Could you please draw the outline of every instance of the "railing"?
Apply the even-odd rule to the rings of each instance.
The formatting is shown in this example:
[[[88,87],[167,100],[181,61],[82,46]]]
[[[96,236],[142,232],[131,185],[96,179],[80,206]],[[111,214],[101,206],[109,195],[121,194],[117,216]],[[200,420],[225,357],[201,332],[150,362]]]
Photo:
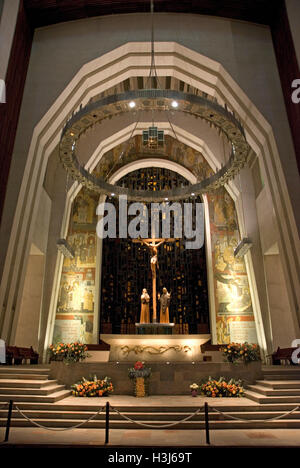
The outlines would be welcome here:
[[[263,422],[279,420],[292,413],[298,410],[299,406],[278,416],[260,420],[246,418],[248,419],[239,418],[223,412],[214,407],[210,406],[205,402],[203,407],[198,408],[195,412],[180,420],[172,423],[164,424],[148,424],[134,420],[122,413],[116,408],[115,408],[107,401],[105,406],[101,408],[95,413],[87,419],[73,426],[64,428],[56,428],[45,426],[28,417],[11,399],[10,401],[0,408],[1,409],[5,408],[8,404],[8,410],[5,434],[4,442],[9,442],[9,437],[13,407],[17,410],[19,414],[32,424],[38,427],[51,431],[63,431],[70,430],[81,427],[85,424],[94,419],[105,409],[105,444],[109,444],[110,424],[110,411],[113,411],[125,420],[144,428],[155,429],[162,429],[174,427],[187,421],[204,411],[205,431],[206,444],[210,446],[209,408],[213,411],[229,419],[242,422],[257,421]]]

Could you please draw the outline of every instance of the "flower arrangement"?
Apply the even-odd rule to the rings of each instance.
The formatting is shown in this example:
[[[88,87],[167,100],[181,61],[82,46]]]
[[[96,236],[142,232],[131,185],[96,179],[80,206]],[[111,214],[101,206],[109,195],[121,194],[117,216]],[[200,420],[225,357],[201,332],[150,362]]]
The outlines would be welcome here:
[[[145,397],[147,394],[147,386],[148,378],[150,377],[151,373],[151,368],[145,367],[143,362],[139,361],[137,361],[134,365],[133,367],[128,369],[128,375],[130,379],[134,381],[134,392],[136,397]]]
[[[218,397],[244,397],[244,390],[242,385],[242,381],[240,380],[231,379],[227,382],[224,377],[221,377],[217,380],[209,376],[208,380],[203,382],[200,386],[200,390],[201,394],[206,396],[215,398]]]
[[[190,385],[191,393],[193,397],[196,397],[198,392],[199,386],[197,383],[194,383]]]
[[[134,365],[134,367],[128,369],[128,374],[130,379],[139,378],[137,377],[149,378],[151,374],[151,368],[147,367],[145,367],[143,362],[139,361],[137,361]]]
[[[72,395],[78,397],[101,397],[106,396],[113,391],[113,386],[110,378],[106,377],[103,379],[98,379],[96,375],[95,375],[89,379],[82,378],[79,382],[71,386],[72,391]]]
[[[222,349],[223,355],[228,362],[235,363],[238,361],[243,361],[241,362],[247,363],[255,361],[260,361],[260,357],[259,348],[257,344],[250,344],[247,342],[243,343],[231,343],[227,345]]]
[[[61,360],[68,364],[72,362],[76,362],[81,361],[88,357],[87,348],[85,344],[78,342],[72,343],[59,343],[55,345],[50,345],[49,349],[50,353],[50,360],[56,361]]]
[[[190,389],[193,390],[198,390],[199,389],[199,385],[195,383],[194,383],[190,385]]]

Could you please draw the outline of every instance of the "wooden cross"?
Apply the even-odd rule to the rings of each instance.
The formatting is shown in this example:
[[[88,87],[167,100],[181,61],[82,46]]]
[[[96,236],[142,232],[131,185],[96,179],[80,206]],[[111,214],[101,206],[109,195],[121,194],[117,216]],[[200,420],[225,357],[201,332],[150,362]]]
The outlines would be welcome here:
[[[153,312],[153,323],[157,323],[157,309],[156,276],[156,272],[159,267],[158,262],[158,247],[165,242],[173,242],[177,240],[174,238],[162,239],[164,238],[150,238],[144,239],[138,238],[140,239],[134,239],[133,242],[137,242],[146,245],[150,249],[151,255],[150,263],[152,275],[152,290]]]

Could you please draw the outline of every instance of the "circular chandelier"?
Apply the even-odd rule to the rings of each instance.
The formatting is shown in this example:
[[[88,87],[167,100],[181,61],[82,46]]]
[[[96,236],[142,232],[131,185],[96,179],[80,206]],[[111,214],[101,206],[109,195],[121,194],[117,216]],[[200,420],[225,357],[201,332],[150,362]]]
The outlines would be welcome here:
[[[60,158],[63,165],[70,175],[81,184],[94,191],[108,195],[125,195],[129,200],[149,202],[153,201],[178,200],[184,199],[214,190],[224,185],[237,174],[247,161],[250,147],[246,140],[244,130],[241,124],[232,112],[215,102],[204,97],[172,90],[158,89],[146,89],[144,90],[129,91],[119,94],[111,95],[89,103],[72,116],[63,129],[59,147]],[[172,111],[178,111],[198,117],[207,121],[221,131],[230,142],[232,149],[229,159],[215,174],[197,183],[183,187],[179,187],[169,190],[152,191],[142,190],[134,190],[108,183],[103,177],[94,175],[85,169],[80,163],[76,155],[76,143],[84,132],[103,120],[132,111],[133,107],[137,111],[161,110],[168,112],[172,106]]]

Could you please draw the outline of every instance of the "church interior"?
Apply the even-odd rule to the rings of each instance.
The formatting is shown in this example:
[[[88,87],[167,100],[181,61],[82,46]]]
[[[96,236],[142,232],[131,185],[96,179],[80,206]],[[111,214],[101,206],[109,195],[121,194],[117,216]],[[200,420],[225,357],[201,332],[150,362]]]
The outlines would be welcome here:
[[[298,445],[300,430],[300,178],[300,1],[294,0],[268,0],[204,0],[183,2],[164,0],[119,1],[63,0],[1,0],[0,5],[0,179],[0,277],[0,430],[6,446],[64,444],[68,446],[93,443],[93,430],[105,435],[105,446],[160,446],[162,432],[166,446],[199,446],[199,430],[203,429],[201,444],[239,445]]]

